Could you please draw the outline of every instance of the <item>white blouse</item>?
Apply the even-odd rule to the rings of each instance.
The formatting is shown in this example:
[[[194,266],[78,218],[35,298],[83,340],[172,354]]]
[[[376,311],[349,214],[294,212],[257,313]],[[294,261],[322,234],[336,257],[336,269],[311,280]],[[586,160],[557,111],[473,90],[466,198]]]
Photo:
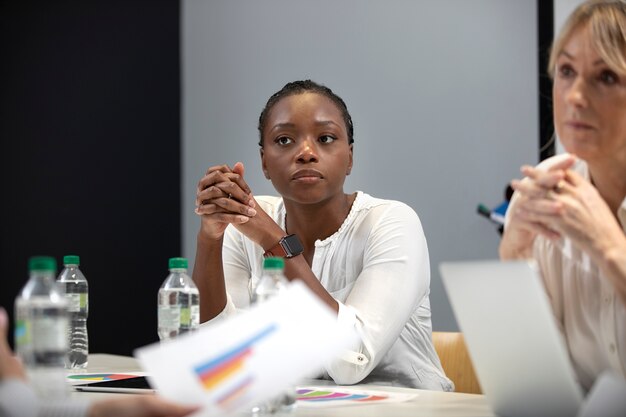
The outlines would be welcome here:
[[[327,366],[325,375],[339,384],[372,383],[427,389],[451,391],[454,384],[445,376],[432,343],[429,295],[430,273],[428,250],[423,230],[417,214],[407,205],[396,201],[377,199],[359,191],[349,213],[337,232],[322,241],[317,240],[311,269],[323,286],[339,303],[338,321],[353,325],[360,336],[360,342],[351,353],[336,358]],[[229,226],[224,236],[223,257],[228,302],[224,310],[214,320],[235,313],[239,309],[246,309],[250,304],[252,290],[262,275],[263,249],[248,239],[233,227]],[[284,229],[285,210],[282,198],[259,196],[255,198],[263,210]]]
[[[552,305],[553,312],[567,344],[572,362],[581,386],[588,391],[598,376],[606,370],[613,370],[626,377],[626,307],[617,294],[612,284],[602,273],[586,253],[575,247],[570,239],[566,238],[553,242],[539,235],[534,241],[533,256],[538,262],[546,290]],[[626,200],[624,200],[617,213],[620,224],[626,234]],[[573,169],[589,181],[588,166],[582,161],[578,161]],[[547,170],[556,159],[551,158],[538,165]],[[509,209],[514,209],[514,198]]]

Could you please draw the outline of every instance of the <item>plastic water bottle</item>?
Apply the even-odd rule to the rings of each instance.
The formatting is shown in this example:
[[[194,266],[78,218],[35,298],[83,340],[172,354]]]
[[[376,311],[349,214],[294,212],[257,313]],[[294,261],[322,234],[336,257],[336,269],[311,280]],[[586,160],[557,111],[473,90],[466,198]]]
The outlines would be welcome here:
[[[254,289],[251,300],[253,304],[261,303],[278,295],[288,287],[289,283],[284,274],[284,259],[277,257],[264,258],[263,267],[263,273],[258,283]],[[273,414],[279,412],[291,411],[295,409],[297,396],[295,387],[290,387],[279,395],[261,404],[257,405],[252,408],[252,414]]]
[[[161,286],[158,293],[158,334],[160,339],[164,340],[172,338],[184,333],[197,330],[199,325],[199,292],[192,280],[187,274],[188,262],[186,258],[169,258],[169,267],[170,273]]]
[[[62,289],[55,280],[56,270],[56,260],[51,257],[31,257],[28,264],[30,278],[17,297],[15,303],[15,340],[16,352],[21,358],[26,368],[30,381],[33,385],[39,397],[45,400],[64,398],[69,394],[65,373],[65,360],[68,350],[68,321],[67,302]]]
[[[86,368],[88,361],[88,333],[87,329],[88,307],[88,283],[79,268],[80,262],[79,256],[73,255],[67,255],[63,257],[64,268],[58,278],[58,282],[63,286],[68,304],[69,326],[68,338],[69,344],[69,349],[66,361],[66,367],[71,369]]]

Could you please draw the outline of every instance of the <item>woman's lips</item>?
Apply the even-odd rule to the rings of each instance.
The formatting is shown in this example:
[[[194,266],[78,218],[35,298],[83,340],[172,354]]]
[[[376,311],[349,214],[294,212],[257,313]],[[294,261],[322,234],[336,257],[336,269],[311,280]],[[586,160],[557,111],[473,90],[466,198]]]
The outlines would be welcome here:
[[[295,172],[292,176],[292,180],[300,182],[316,182],[323,179],[323,175],[319,171],[315,170],[308,169],[304,169]]]
[[[577,130],[589,130],[593,129],[593,126],[589,124],[583,122],[577,121],[568,121],[564,124],[568,127]]]

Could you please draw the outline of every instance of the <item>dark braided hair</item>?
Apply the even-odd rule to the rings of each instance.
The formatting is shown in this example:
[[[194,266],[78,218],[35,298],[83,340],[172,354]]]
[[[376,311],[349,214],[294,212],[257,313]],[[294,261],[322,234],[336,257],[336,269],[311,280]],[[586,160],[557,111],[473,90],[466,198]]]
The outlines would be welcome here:
[[[259,146],[263,147],[263,131],[267,121],[267,117],[270,111],[277,102],[283,98],[308,92],[316,93],[324,96],[330,99],[338,107],[342,114],[346,127],[348,135],[348,141],[351,145],[354,141],[353,136],[354,130],[352,120],[345,103],[342,98],[337,95],[329,88],[310,80],[302,80],[288,83],[280,90],[272,95],[268,100],[263,110],[260,115],[258,127],[260,139]]]

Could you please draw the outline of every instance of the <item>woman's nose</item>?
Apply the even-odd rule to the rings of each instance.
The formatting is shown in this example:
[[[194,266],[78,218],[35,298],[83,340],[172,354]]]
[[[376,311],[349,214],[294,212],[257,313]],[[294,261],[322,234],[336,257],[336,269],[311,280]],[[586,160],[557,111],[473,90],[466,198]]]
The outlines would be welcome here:
[[[587,102],[587,95],[588,93],[587,88],[588,86],[585,80],[581,77],[577,77],[571,86],[571,88],[567,91],[566,98],[569,103],[577,107],[586,107],[588,103]]]
[[[306,163],[313,162],[317,162],[319,157],[318,158],[317,148],[314,140],[307,139],[303,140],[299,148],[299,151],[297,157],[298,162]]]

